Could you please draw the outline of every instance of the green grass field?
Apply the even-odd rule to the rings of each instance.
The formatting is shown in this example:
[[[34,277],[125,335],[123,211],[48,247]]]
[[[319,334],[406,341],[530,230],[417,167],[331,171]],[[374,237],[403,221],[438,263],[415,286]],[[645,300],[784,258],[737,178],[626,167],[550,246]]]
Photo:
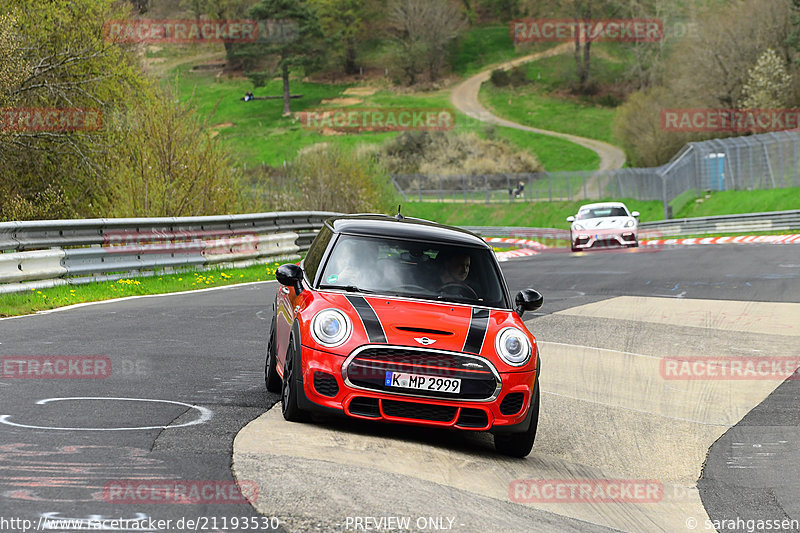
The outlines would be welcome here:
[[[514,201],[487,205],[483,203],[469,204],[449,202],[407,202],[402,209],[404,213],[411,216],[457,226],[511,226],[557,228],[568,229],[566,217],[575,214],[580,206],[589,201],[560,202],[528,202]],[[708,193],[709,198],[702,197],[702,202],[690,201],[673,214],[673,218],[684,218],[800,209],[800,188],[751,191],[727,191]],[[663,204],[659,201],[640,201],[629,199],[608,198],[614,201],[624,201],[630,210],[640,211],[640,221],[645,222],[663,220]]]
[[[480,95],[481,102],[499,116],[530,126],[604,141],[613,144],[619,143],[612,133],[612,123],[616,108],[597,105],[590,98],[568,96],[567,87],[574,82],[575,74],[574,57],[570,54],[564,54],[529,63],[524,68],[530,84],[518,87],[497,87],[489,82],[483,84]],[[612,84],[623,76],[625,65],[607,51],[615,49],[607,47],[593,57],[592,79],[602,85]],[[565,96],[553,96],[554,91]]]
[[[800,188],[745,191],[722,191],[705,193],[701,196],[702,202],[692,201],[687,202],[685,206],[677,212],[673,213],[673,218],[686,218],[719,215],[794,210],[800,209]],[[710,198],[705,198],[706,194]]]
[[[191,100],[198,112],[231,151],[237,165],[253,166],[263,164],[277,166],[294,159],[299,150],[317,143],[326,142],[350,148],[362,143],[374,144],[383,142],[396,134],[367,132],[343,134],[325,133],[306,128],[294,117],[282,117],[282,99],[243,102],[239,99],[249,90],[257,96],[275,96],[283,94],[280,80],[272,80],[264,87],[254,89],[249,78],[217,76],[213,70],[192,71],[193,64],[224,61],[224,54],[210,46],[198,47],[174,46],[148,51],[147,56],[161,60],[152,69],[165,83],[176,87],[181,101]],[[348,107],[401,107],[405,108],[442,107],[450,109],[449,90],[430,91],[411,93],[382,88],[370,96],[345,95],[345,91],[354,85],[323,83],[292,79],[292,94],[303,94],[302,98],[292,100],[292,112]],[[510,39],[507,25],[472,28],[463,37],[454,55],[454,72],[464,76],[477,72],[489,65],[549,48],[554,43],[544,43],[515,47]],[[497,137],[507,140],[517,147],[533,153],[543,164],[546,170],[581,170],[597,168],[599,157],[590,150],[561,139],[504,128],[495,128]],[[460,132],[472,131],[485,138],[486,125],[457,113],[455,131]],[[372,84],[383,84],[383,80],[372,80]],[[193,53],[199,61],[190,61]]]
[[[454,55],[453,71],[465,78],[484,69],[489,65],[501,63],[522,56],[545,50],[554,46],[559,43],[531,43],[515,47],[511,38],[508,25],[498,25],[473,28],[466,32],[462,38]]]
[[[249,80],[218,78],[209,73],[193,74],[188,66],[178,67],[174,79],[181,99],[192,101],[198,112],[217,133],[223,142],[232,152],[236,162],[250,166],[265,164],[275,167],[293,159],[302,148],[321,142],[326,142],[350,148],[362,143],[373,144],[382,142],[398,133],[380,133],[368,132],[328,135],[305,127],[294,117],[282,117],[282,100],[259,100],[244,102],[239,99],[248,90],[259,96],[282,94],[282,84],[278,81],[271,81],[266,87],[254,90]],[[292,84],[292,94],[303,94],[303,98],[292,100],[292,111],[306,111],[324,109],[379,107],[402,108],[451,108],[448,91],[434,91],[421,93],[403,94],[381,89],[372,95],[352,97],[342,93],[350,86],[312,83],[295,80]],[[597,167],[600,159],[594,152],[570,142],[544,135],[527,133],[509,128],[496,128],[496,135],[508,141],[520,149],[530,151],[541,161],[547,170],[580,170]],[[474,132],[482,137],[486,137],[486,125],[456,112],[455,132]],[[335,99],[357,98],[358,102],[337,101]],[[322,100],[334,100],[324,104]]]

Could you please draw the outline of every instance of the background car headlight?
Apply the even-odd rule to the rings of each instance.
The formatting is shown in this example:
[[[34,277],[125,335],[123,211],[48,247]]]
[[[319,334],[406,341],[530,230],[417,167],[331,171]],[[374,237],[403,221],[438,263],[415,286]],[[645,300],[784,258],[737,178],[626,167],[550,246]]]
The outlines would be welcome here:
[[[575,223],[573,227],[577,230],[584,230],[584,227],[580,224]]]
[[[496,338],[495,346],[497,354],[507,363],[513,366],[522,366],[527,362],[531,354],[531,345],[526,335],[519,329],[512,327],[508,327],[500,331]]]
[[[328,309],[320,312],[313,318],[311,328],[312,334],[316,342],[328,347],[333,347],[341,345],[349,338],[351,330],[350,322],[345,314],[337,310],[332,309]]]
[[[633,219],[629,219],[625,224],[625,228],[632,227],[635,225],[635,221]]]

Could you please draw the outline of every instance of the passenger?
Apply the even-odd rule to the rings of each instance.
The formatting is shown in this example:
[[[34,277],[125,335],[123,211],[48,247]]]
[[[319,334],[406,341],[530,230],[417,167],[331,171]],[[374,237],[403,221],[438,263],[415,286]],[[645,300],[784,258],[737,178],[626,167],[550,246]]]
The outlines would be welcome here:
[[[349,239],[337,246],[333,260],[332,268],[328,268],[329,276],[325,283],[343,286],[356,286],[360,288],[374,290],[380,288],[382,277],[377,264],[378,252],[378,244],[366,239]]]

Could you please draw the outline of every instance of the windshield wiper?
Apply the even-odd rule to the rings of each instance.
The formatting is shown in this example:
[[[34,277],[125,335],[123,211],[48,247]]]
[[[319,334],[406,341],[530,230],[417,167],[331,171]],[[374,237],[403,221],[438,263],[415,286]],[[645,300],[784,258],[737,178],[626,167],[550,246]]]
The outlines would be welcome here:
[[[376,292],[376,291],[364,289],[353,285],[338,285],[322,284],[319,289],[335,289],[344,291],[349,292],[357,292],[371,294]]]

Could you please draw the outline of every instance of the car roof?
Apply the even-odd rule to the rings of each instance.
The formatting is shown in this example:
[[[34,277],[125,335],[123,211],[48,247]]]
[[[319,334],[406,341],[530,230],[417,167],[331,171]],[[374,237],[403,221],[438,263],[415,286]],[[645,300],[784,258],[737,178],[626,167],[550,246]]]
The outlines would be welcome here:
[[[388,237],[430,242],[458,244],[475,247],[491,248],[481,237],[463,229],[439,224],[431,221],[408,217],[396,218],[391,216],[376,214],[360,214],[335,217],[327,220],[326,223],[334,232],[355,235]]]
[[[624,203],[620,202],[603,202],[601,203],[595,203],[582,205],[579,209],[592,208],[598,208],[619,207],[623,207],[627,208]]]

